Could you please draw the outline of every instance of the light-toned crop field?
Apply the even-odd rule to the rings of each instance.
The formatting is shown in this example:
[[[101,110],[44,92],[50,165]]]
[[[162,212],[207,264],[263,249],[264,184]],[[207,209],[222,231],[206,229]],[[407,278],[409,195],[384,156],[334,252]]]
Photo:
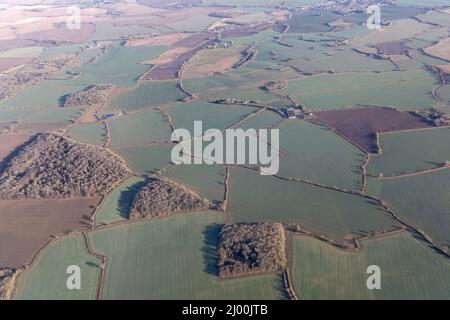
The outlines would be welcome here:
[[[315,239],[304,236],[293,236],[293,260],[291,274],[294,287],[300,299],[444,299],[450,299],[450,260],[429,248],[427,244],[408,233],[403,233],[391,236],[363,241],[363,250],[355,252],[346,252]],[[366,285],[367,278],[371,275],[365,272],[370,265],[376,265],[380,267],[381,273],[381,290],[369,290]]]
[[[99,252],[108,256],[108,265],[106,272],[104,291],[104,299],[278,299],[283,298],[283,286],[280,275],[270,274],[252,276],[235,279],[220,280],[216,275],[217,261],[217,236],[223,220],[220,214],[211,212],[203,213],[183,213],[168,218],[123,225],[93,232],[90,236],[94,249]]]

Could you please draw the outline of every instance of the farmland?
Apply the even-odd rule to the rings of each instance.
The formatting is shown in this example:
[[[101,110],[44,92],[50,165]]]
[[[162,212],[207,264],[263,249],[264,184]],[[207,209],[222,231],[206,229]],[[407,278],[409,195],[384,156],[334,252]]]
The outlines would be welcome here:
[[[448,259],[433,251],[422,241],[407,233],[402,233],[392,236],[362,241],[363,250],[354,252],[346,252],[312,238],[303,236],[293,238],[293,261],[292,276],[294,287],[299,293],[300,299],[427,299],[449,299],[449,290],[450,264]],[[366,267],[376,264],[382,269],[382,285],[381,290],[369,290],[366,286]]]
[[[448,193],[450,188],[449,183],[450,170],[446,169],[415,175],[407,175],[402,177],[389,179],[370,179],[368,185],[368,193],[383,199],[399,217],[408,223],[422,230],[430,237],[442,246],[448,246],[450,242],[449,231],[449,220],[450,222]]]
[[[361,237],[377,230],[391,230],[398,225],[377,203],[358,196],[307,184],[286,181],[271,177],[267,179],[248,169],[231,169],[229,205],[228,210],[232,222],[266,221],[271,222],[282,222],[288,224],[297,224],[307,230],[341,244],[345,243],[345,239]],[[327,199],[326,203],[322,199]]]
[[[450,154],[448,148],[442,148],[440,144],[446,144],[450,137],[450,132],[448,128],[428,130],[421,130],[410,132],[406,132],[388,133],[380,135],[380,143],[383,154],[372,157],[368,169],[369,174],[375,176],[382,174],[386,176],[396,175],[442,167],[447,159],[450,159]],[[440,143],[436,145],[437,140]]]
[[[0,6],[0,229],[0,299],[184,299],[450,299],[450,150],[450,79],[449,48],[450,14],[448,0],[331,0],[92,0],[8,1]],[[179,150],[173,135],[193,145],[182,150],[190,157],[224,156],[224,162],[180,164],[173,157]],[[367,290],[368,264],[382,267],[382,290]],[[69,265],[81,267],[82,290],[68,290],[66,283]],[[367,10],[369,5],[380,5],[381,21],[374,19]],[[231,142],[228,129],[250,129],[242,141],[238,131]],[[207,129],[218,129],[224,136],[204,136]],[[70,12],[79,4],[80,24]],[[233,158],[226,159],[228,149],[234,151]],[[193,129],[201,121],[202,133]],[[269,166],[276,171],[260,170]]]
[[[270,274],[239,279],[221,280],[217,278],[214,263],[215,255],[216,237],[222,220],[219,214],[206,212],[177,215],[156,221],[119,226],[107,231],[102,230],[90,234],[93,248],[97,251],[108,256],[110,266],[107,271],[104,293],[106,299],[204,299],[208,298],[223,299],[278,299],[283,297],[281,278],[275,274]],[[162,243],[166,249],[161,250]]]

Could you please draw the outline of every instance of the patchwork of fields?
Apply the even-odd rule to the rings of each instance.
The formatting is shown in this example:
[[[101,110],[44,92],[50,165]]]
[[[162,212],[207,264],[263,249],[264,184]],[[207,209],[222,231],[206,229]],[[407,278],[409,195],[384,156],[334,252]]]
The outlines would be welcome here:
[[[0,272],[6,267],[21,273],[12,285],[14,299],[358,299],[450,299],[450,56],[450,13],[448,0],[397,0],[382,7],[382,30],[366,28],[367,15],[359,0],[333,5],[315,0],[197,0],[155,1],[151,0],[93,1],[81,6],[83,22],[77,33],[66,26],[68,1],[41,6],[31,0],[26,7],[8,3],[0,9],[0,251]],[[190,138],[196,144],[207,129],[279,129],[279,148],[258,132],[246,138],[258,142],[259,154],[264,147],[279,156],[279,169],[274,176],[260,175],[258,165],[248,164],[250,145],[244,146],[246,164],[229,163],[174,165],[171,155],[176,142],[170,140],[175,129],[185,129],[194,134],[194,121],[201,121],[203,132]],[[222,278],[218,261],[226,256],[219,241],[225,224],[254,224],[269,225],[280,223],[283,236],[278,248],[288,259],[277,269]],[[124,172],[111,188],[99,182],[98,194],[89,194],[84,187],[101,175],[108,178],[119,172],[108,172],[108,161],[117,161]],[[60,141],[59,153],[49,146],[23,156],[34,135]],[[379,265],[382,270],[382,290],[369,290],[366,285],[368,265]],[[79,265],[83,277],[81,290],[67,290],[67,266]],[[249,254],[255,235],[244,235],[253,238],[241,245],[242,261],[227,263],[244,263],[245,258],[258,256],[262,249]],[[11,181],[24,198],[16,200],[3,189]],[[71,194],[74,183],[83,191],[76,197],[50,197],[55,194]],[[40,198],[33,198],[29,187],[38,183]],[[82,179],[73,179],[71,166],[76,166]],[[95,151],[107,158],[85,157]],[[58,177],[46,176],[52,172],[62,173]],[[52,159],[44,164],[39,159]]]

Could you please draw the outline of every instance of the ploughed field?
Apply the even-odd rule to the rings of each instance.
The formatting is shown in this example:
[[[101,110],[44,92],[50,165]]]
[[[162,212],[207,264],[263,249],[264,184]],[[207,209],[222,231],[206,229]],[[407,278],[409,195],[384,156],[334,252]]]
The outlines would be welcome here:
[[[329,8],[314,0],[288,1],[222,0],[206,1],[127,0],[107,4],[97,0],[81,8],[83,21],[78,31],[66,27],[68,0],[59,7],[30,2],[28,6],[7,5],[0,13],[0,242],[0,299],[408,299],[449,298],[450,220],[448,203],[450,154],[448,150],[450,116],[449,11],[444,0],[425,5],[419,0],[399,0],[383,7],[383,31],[365,28],[366,16],[356,0]],[[279,170],[272,176],[260,175],[257,165],[228,163],[176,165],[171,160],[173,129],[188,129],[193,135],[194,121],[202,121],[203,129],[279,129],[279,147],[257,135],[253,139],[279,157]],[[79,265],[83,278],[82,290],[66,290],[67,265]],[[382,267],[382,290],[367,290],[367,267],[374,264]],[[246,161],[251,147],[245,145]],[[194,144],[201,138],[192,136]]]

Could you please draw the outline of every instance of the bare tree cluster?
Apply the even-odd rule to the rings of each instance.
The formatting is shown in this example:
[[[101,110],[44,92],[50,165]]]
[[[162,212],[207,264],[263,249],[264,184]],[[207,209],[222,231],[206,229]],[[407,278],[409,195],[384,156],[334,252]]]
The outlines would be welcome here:
[[[130,219],[136,219],[148,216],[153,217],[164,216],[176,212],[206,210],[213,207],[211,203],[206,199],[202,197],[185,187],[165,179],[152,179],[149,183],[140,190],[135,196],[133,200],[129,216]]]
[[[218,250],[219,258],[218,265],[219,273],[219,277],[239,276],[252,273],[275,271],[284,268],[287,261],[285,251],[285,237],[283,225],[279,223],[239,223],[237,224],[225,224],[222,229],[219,235],[219,246]]]
[[[4,269],[0,269],[0,300],[10,300],[14,285],[18,272],[12,269],[6,268]]]
[[[5,170],[0,175],[0,199],[27,199],[83,197],[104,195],[126,177],[131,174],[125,163],[120,157],[106,149],[78,143],[65,137],[54,134],[42,133],[35,136],[22,146],[6,164]]]
[[[101,104],[105,102],[113,87],[114,86],[108,85],[92,85],[83,90],[70,94],[66,97],[62,107],[81,106],[89,106],[97,104]]]

